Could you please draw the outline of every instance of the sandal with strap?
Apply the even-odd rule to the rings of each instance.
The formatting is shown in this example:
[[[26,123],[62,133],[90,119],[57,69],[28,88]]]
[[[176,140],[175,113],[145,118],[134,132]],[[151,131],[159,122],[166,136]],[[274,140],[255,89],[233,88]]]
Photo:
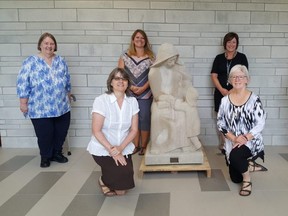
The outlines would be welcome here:
[[[105,196],[115,196],[118,194],[113,190],[112,190],[105,185],[104,184],[102,180],[101,176],[100,176],[98,181],[99,185],[100,186],[102,191]]]
[[[132,153],[132,155],[133,155],[140,151],[142,149],[139,147],[135,147]]]
[[[250,160],[249,161],[249,170],[250,172],[263,171],[268,171],[268,169],[262,165],[257,163],[257,162]],[[251,170],[250,168],[251,166]]]
[[[239,190],[239,195],[242,196],[249,196],[251,194],[252,190],[252,182],[248,181],[243,181],[243,184],[240,191]],[[251,189],[249,190],[246,188],[250,187],[251,185]]]
[[[142,147],[139,153],[140,157],[141,156],[145,155],[146,149],[146,147]]]

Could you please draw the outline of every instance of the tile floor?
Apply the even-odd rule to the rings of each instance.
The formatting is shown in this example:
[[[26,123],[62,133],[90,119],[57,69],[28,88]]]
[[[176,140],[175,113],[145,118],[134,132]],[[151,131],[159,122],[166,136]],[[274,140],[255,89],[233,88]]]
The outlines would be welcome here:
[[[230,181],[223,155],[218,154],[217,147],[205,147],[207,156],[212,170],[212,178],[207,178],[205,172],[151,173],[144,173],[141,179],[138,171],[142,157],[137,155],[134,156],[135,179],[136,187],[128,192],[125,196],[117,197],[106,197],[102,195],[97,180],[100,175],[100,170],[91,157],[84,148],[74,148],[67,164],[52,163],[50,167],[45,169],[39,167],[40,159],[37,149],[6,149],[0,148],[0,216],[7,216],[91,216],[191,216],[245,216],[284,216],[288,215],[288,146],[266,146],[265,166],[270,170],[266,172],[258,172],[252,173],[253,191],[250,197],[242,197],[238,195],[240,185],[235,184]]]

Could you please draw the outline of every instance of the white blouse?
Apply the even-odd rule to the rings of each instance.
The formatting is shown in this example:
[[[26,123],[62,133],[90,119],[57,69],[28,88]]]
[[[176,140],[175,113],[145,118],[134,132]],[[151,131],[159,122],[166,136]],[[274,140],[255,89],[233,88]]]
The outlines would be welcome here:
[[[92,112],[98,113],[105,117],[102,129],[102,131],[110,144],[114,146],[119,146],[129,133],[132,122],[132,117],[139,112],[139,106],[137,100],[133,97],[129,97],[125,96],[121,109],[118,107],[117,99],[114,94],[102,94],[94,100]],[[90,154],[98,156],[109,156],[109,152],[105,148],[96,138],[93,134],[87,148],[87,149]],[[133,154],[132,153],[135,147],[131,141],[125,148],[122,152],[123,155]]]

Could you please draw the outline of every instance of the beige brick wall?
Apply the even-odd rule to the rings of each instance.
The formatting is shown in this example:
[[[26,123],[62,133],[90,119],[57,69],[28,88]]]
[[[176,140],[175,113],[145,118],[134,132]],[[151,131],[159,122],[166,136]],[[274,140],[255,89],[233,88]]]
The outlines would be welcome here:
[[[252,80],[249,87],[260,96],[268,114],[266,126],[264,133],[266,145],[288,145],[288,95],[288,0],[255,0],[251,1],[243,0],[212,0],[208,1],[198,0],[182,0],[120,1],[64,0],[0,1],[0,130],[3,147],[37,147],[35,134],[29,120],[24,119],[19,109],[15,86],[16,78],[22,62],[29,55],[37,53],[36,45],[39,37],[42,33],[48,31],[55,35],[59,46],[58,53],[66,59],[71,73],[73,92],[77,98],[77,102],[73,103],[70,137],[71,145],[85,147],[90,138],[91,128],[91,120],[90,113],[93,101],[95,97],[105,91],[105,85],[108,73],[116,66],[119,56],[128,46],[132,32],[138,28],[144,29],[148,35],[155,52],[161,43],[168,42],[174,44],[179,51],[181,59],[193,77],[193,84],[199,92],[198,108],[201,120],[201,139],[205,145],[217,145],[213,107],[212,84],[210,80],[211,65],[215,55],[223,51],[221,45],[223,36],[229,31],[236,31],[240,37],[239,51],[244,52],[248,58]]]

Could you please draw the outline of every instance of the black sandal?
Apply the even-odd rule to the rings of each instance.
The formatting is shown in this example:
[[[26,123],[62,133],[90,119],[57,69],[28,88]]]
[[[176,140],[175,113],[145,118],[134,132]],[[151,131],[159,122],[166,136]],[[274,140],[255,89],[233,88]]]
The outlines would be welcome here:
[[[146,147],[142,147],[139,153],[140,157],[141,156],[145,155],[146,149]]]
[[[239,195],[242,196],[249,196],[251,194],[252,190],[252,182],[248,181],[243,181],[243,184],[240,191],[239,190]],[[249,190],[246,188],[250,187],[251,185],[251,189]],[[247,185],[244,185],[245,184]]]
[[[135,147],[132,154],[133,155],[140,151],[142,149],[139,147]]]
[[[250,160],[249,161],[249,167],[253,168],[251,169],[253,170],[249,169],[250,172],[263,171],[267,171],[269,170],[265,167],[261,165],[254,161]],[[256,169],[259,168],[261,169]]]

